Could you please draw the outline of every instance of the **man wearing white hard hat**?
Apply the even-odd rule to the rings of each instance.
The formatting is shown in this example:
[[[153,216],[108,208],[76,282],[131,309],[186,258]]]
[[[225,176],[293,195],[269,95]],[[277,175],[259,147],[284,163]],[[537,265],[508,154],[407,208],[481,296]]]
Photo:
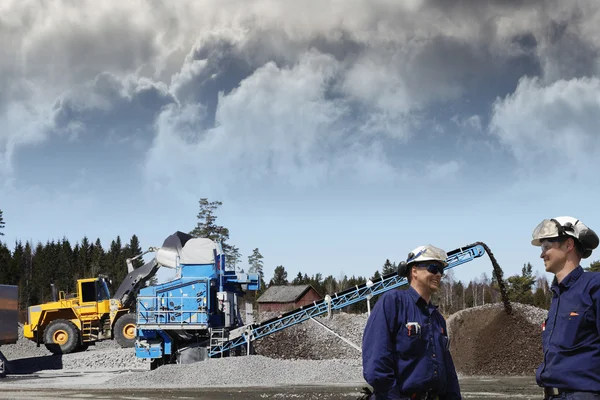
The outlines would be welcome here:
[[[458,380],[453,361],[449,351],[449,341],[445,319],[431,302],[431,295],[438,291],[447,261],[447,252],[432,245],[420,246],[409,253],[406,263],[401,264],[398,274],[407,277],[410,287],[406,290],[396,290],[385,292],[377,302],[367,322],[363,337],[363,376],[374,392],[370,398],[375,399],[459,400],[461,397]]]
[[[600,398],[600,273],[585,272],[580,264],[582,259],[588,258],[600,242],[596,233],[576,218],[564,216],[551,219],[545,219],[534,229],[531,243],[540,248],[546,271],[555,275],[551,288],[552,300],[547,319],[544,323],[542,336],[543,352],[543,360],[536,372],[537,383],[544,388],[544,399],[562,399],[583,400]]]

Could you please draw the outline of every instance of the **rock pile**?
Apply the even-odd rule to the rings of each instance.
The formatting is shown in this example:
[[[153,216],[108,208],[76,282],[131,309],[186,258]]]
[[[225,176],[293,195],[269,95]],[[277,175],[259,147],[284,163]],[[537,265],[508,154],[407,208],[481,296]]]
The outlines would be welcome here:
[[[283,359],[306,359],[319,360],[340,358],[351,359],[360,359],[361,353],[351,345],[340,339],[314,321],[309,320],[257,340],[254,344],[256,353],[267,357]],[[367,319],[367,314],[358,314],[336,313],[331,320],[326,317],[317,317],[316,320],[360,348],[362,344],[362,338]],[[260,320],[268,319],[272,316],[268,315]]]
[[[499,304],[494,304],[463,310],[451,316],[448,320],[448,327],[451,338],[451,350],[457,370],[466,375],[534,375],[536,369],[542,360],[541,331],[542,324],[546,317],[547,311],[539,308],[513,303],[513,310],[512,315],[507,315],[503,307]]]

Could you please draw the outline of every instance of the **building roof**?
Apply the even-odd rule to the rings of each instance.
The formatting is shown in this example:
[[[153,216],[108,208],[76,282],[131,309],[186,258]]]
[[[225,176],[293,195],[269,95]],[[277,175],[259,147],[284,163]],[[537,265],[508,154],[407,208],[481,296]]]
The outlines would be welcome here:
[[[258,303],[288,303],[295,302],[310,289],[314,289],[309,283],[304,285],[292,285],[270,286],[257,300]]]

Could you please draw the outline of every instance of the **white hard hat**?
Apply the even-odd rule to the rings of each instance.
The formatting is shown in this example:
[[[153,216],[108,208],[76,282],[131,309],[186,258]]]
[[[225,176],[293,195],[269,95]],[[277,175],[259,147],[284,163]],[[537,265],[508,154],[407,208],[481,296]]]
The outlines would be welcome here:
[[[532,245],[537,246],[541,246],[541,240],[570,236],[577,240],[581,246],[583,251],[583,258],[588,258],[591,254],[593,249],[597,247],[599,243],[599,239],[596,233],[576,218],[567,216],[564,216],[551,219],[543,219],[534,230],[532,234]]]
[[[425,245],[423,246],[419,246],[409,253],[406,263],[408,267],[412,264],[425,261],[434,261],[442,263],[445,268],[448,264],[446,260],[447,259],[447,255],[445,251],[441,249],[431,245]]]

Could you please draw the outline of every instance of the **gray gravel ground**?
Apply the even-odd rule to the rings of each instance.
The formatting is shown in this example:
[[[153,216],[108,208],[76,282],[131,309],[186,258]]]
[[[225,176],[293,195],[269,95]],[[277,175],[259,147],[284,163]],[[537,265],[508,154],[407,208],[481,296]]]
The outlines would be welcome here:
[[[26,373],[49,369],[84,370],[123,369],[142,370],[149,369],[149,362],[136,358],[134,348],[120,348],[117,343],[111,340],[98,342],[84,351],[60,356],[51,354],[42,343],[39,348],[34,342],[24,338],[22,334],[22,325],[19,325],[19,338],[16,344],[2,346],[0,349],[9,362],[9,372]]]
[[[331,382],[342,383],[363,383],[361,362],[357,360],[279,360],[257,355],[212,359],[202,362],[185,365],[167,365],[153,371],[124,374],[110,380],[106,384],[116,388],[175,388],[208,387],[234,387],[331,384]]]

